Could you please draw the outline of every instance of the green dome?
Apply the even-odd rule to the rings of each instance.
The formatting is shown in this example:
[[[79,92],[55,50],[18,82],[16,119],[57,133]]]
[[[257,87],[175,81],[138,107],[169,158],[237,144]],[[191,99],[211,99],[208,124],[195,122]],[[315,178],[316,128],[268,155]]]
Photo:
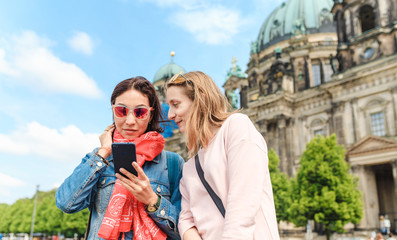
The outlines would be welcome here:
[[[330,11],[332,8],[334,1],[332,0],[287,0],[278,7],[267,17],[260,30],[257,40],[252,43],[251,49],[251,53],[257,53],[276,43],[290,38],[295,35],[316,33],[323,32],[336,32],[336,28],[333,25],[333,17]]]
[[[160,68],[157,72],[154,77],[153,82],[156,82],[162,79],[168,79],[172,77],[174,75],[182,71],[182,73],[185,73],[185,70],[180,66],[172,62],[170,63],[165,65]]]

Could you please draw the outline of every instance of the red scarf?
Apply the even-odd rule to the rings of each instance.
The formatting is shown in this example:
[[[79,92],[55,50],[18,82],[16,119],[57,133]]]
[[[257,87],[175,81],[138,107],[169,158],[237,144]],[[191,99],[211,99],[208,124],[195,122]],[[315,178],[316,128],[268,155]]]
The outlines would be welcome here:
[[[98,233],[98,236],[105,239],[117,240],[120,234],[132,231],[133,229],[133,240],[165,240],[167,237],[149,216],[144,207],[144,204],[140,202],[117,180],[116,181],[105,215]],[[113,138],[114,142],[134,142],[136,146],[137,163],[141,166],[147,161],[152,161],[163,150],[165,141],[161,134],[153,131],[152,132],[148,132],[135,139],[131,140],[123,138],[121,134],[116,129]]]

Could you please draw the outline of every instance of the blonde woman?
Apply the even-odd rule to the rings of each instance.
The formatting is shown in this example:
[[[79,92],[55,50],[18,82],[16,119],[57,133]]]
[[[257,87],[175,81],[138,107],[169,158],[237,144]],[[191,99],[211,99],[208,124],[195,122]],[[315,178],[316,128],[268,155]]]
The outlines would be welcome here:
[[[176,122],[180,129],[185,135],[190,159],[184,166],[180,187],[182,198],[182,207],[178,226],[181,237],[185,240],[194,240],[198,239],[211,240],[251,239],[262,240],[268,240],[279,239],[271,184],[268,167],[267,147],[264,139],[245,114],[229,112],[230,107],[226,99],[210,77],[204,73],[196,71],[183,74],[177,74],[166,84],[167,94],[167,101],[170,107],[168,117]],[[205,180],[213,191],[218,197],[223,209],[216,204],[201,180],[197,169],[197,165],[201,166]]]

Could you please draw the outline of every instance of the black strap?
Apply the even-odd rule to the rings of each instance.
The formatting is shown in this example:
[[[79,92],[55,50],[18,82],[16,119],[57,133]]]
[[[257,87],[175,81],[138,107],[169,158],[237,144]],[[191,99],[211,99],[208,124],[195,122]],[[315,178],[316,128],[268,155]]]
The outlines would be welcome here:
[[[88,236],[90,231],[90,227],[92,215],[92,208],[93,210],[92,206],[90,209],[89,207],[89,212],[90,212],[87,226],[86,231],[84,236],[84,240],[88,240]]]
[[[219,210],[223,217],[225,217],[225,209],[221,200],[216,194],[208,183],[205,179],[203,170],[200,164],[198,154],[195,157],[195,161],[196,169],[201,181],[212,199]]]

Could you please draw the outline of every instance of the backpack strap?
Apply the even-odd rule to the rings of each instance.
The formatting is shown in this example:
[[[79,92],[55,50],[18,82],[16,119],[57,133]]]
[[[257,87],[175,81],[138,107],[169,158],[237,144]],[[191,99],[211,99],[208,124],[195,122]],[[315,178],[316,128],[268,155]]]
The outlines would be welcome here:
[[[84,240],[88,240],[88,238],[90,230],[91,221],[92,219],[93,203],[91,203],[89,208],[89,212],[90,212],[88,221],[86,231],[84,235]]]
[[[204,176],[204,173],[200,163],[199,160],[198,153],[195,157],[195,161],[196,169],[201,181],[212,199],[215,204],[222,215],[224,218],[225,216],[225,209],[221,199],[218,196],[213,190],[206,180]]]
[[[168,172],[168,176],[170,185],[170,189],[171,195],[175,189],[176,186],[175,185],[178,177],[179,163],[178,158],[179,160],[179,155],[173,152],[170,152],[166,151],[167,164]]]

